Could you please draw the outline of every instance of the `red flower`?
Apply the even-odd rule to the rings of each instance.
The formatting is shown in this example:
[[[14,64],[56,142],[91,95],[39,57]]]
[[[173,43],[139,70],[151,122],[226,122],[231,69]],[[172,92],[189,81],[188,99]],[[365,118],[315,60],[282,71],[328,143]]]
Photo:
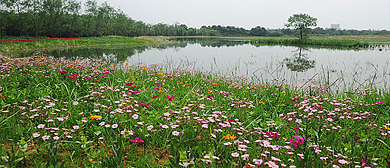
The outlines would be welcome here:
[[[159,97],[159,95],[155,95],[157,96],[153,95],[152,98],[153,99]]]
[[[291,102],[296,102],[301,98],[295,98],[291,100],[293,101]]]

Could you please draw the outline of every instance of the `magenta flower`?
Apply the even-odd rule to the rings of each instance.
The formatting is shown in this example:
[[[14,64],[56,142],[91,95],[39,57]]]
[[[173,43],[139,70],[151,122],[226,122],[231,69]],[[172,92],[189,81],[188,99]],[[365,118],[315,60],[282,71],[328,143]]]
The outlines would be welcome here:
[[[306,139],[306,136],[302,137],[296,136],[292,136],[297,139],[290,140],[291,143],[296,146],[299,145],[306,143],[305,142],[305,140],[307,140],[311,139],[309,138]]]
[[[152,89],[156,89],[157,90],[162,88],[160,87],[155,87]]]
[[[134,144],[140,143],[144,143],[144,141],[139,139],[140,138],[136,138],[133,140],[134,139],[130,139],[130,142],[134,142]]]
[[[132,86],[133,84],[131,81],[130,83],[126,83],[126,86]]]
[[[108,76],[101,76],[98,78],[106,78]]]
[[[65,71],[59,71],[59,73],[64,74],[68,73]]]
[[[67,76],[67,78],[76,79],[78,77],[76,76],[69,76],[71,75]]]
[[[376,104],[380,104],[384,103],[383,100],[381,101],[376,101]]]
[[[150,105],[150,103],[147,104],[139,102],[138,105],[142,107],[149,107]]]
[[[279,137],[282,135],[280,133],[272,131],[268,131],[270,132],[264,132],[263,134],[267,137]]]
[[[164,97],[169,99],[169,101],[173,101],[171,100],[176,99],[172,96],[168,97],[170,96],[166,96]]]

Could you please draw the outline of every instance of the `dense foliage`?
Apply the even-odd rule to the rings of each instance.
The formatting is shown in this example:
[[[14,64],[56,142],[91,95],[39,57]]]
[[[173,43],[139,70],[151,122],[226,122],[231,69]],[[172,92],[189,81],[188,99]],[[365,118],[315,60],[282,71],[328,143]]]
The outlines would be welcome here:
[[[93,0],[89,0],[83,4],[76,0],[0,0],[0,40],[9,36],[19,36],[25,38],[33,37],[37,38],[42,37],[91,37],[112,35],[129,36],[225,36],[283,36],[285,35],[290,36],[294,34],[294,30],[290,29],[266,29],[265,27],[257,26],[249,30],[233,26],[223,26],[219,25],[203,26],[200,28],[193,28],[178,22],[171,24],[159,23],[154,25],[134,20],[122,11],[111,6],[106,2],[99,4]],[[381,31],[367,30],[340,30],[317,27],[311,31],[313,35],[367,35],[390,34],[385,30]]]

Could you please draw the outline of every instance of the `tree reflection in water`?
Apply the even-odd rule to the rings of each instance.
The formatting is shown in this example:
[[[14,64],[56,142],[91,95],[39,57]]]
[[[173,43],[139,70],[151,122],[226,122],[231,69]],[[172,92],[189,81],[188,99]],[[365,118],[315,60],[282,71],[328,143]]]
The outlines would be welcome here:
[[[310,51],[307,48],[299,47],[295,52],[293,57],[291,58],[286,58],[282,61],[287,65],[285,66],[291,70],[291,71],[302,72],[307,71],[307,70],[315,67],[315,60],[309,60],[308,56],[307,55],[309,54],[302,53],[302,50]]]

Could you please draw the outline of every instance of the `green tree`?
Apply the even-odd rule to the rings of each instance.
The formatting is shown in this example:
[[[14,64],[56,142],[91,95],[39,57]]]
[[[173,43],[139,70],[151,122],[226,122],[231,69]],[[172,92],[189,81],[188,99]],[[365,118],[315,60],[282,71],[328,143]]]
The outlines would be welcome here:
[[[250,31],[250,35],[253,36],[265,36],[267,33],[267,29],[263,27],[257,26],[256,27],[251,29]]]
[[[310,15],[301,13],[299,14],[294,14],[294,15],[289,17],[288,19],[288,23],[284,25],[288,28],[292,27],[293,28],[295,29],[297,33],[299,38],[302,39],[308,35],[310,28],[308,27],[317,26],[317,18],[311,17]]]

